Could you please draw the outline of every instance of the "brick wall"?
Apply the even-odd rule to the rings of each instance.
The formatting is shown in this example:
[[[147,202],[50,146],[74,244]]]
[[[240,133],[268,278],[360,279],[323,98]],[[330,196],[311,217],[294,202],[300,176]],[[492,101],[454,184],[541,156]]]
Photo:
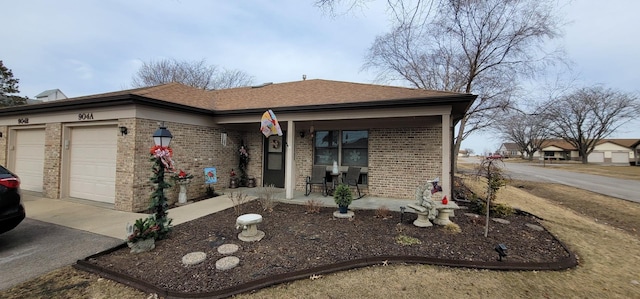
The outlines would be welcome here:
[[[296,136],[295,139],[295,156],[296,180],[295,189],[299,191],[304,191],[305,189],[306,177],[311,175],[312,171],[313,163],[313,138],[308,134],[303,138]],[[319,191],[314,189],[314,192]]]
[[[43,189],[43,196],[49,198],[60,198],[60,187],[62,144],[62,123],[47,123],[45,130],[44,170]]]
[[[369,146],[368,185],[360,186],[362,191],[373,196],[408,199],[414,198],[416,187],[424,184],[428,178],[433,178],[441,176],[442,166],[442,153],[441,126],[435,127],[384,129],[369,129]],[[305,190],[305,180],[307,176],[311,175],[313,163],[313,138],[307,135],[303,139],[297,136],[295,145],[296,153],[295,161],[296,173],[296,190],[301,191]],[[320,191],[314,189],[314,193]]]
[[[195,176],[188,186],[187,199],[205,196],[207,187],[204,183],[204,167],[217,167],[218,184],[213,186],[216,190],[220,184],[228,181],[231,168],[237,168],[237,158],[231,141],[225,148],[220,143],[220,129],[208,127],[169,122],[165,122],[166,128],[172,133],[173,137],[170,145],[173,150],[173,160],[176,170],[182,170]],[[129,134],[123,138],[130,138],[135,144],[135,148],[131,151],[131,144],[119,140],[118,167],[118,175],[123,174],[124,180],[118,181],[117,190],[116,208],[120,210],[135,211],[143,211],[149,207],[151,194],[155,187],[149,180],[153,163],[150,159],[149,149],[154,145],[152,135],[158,128],[158,120],[134,119],[126,120],[122,119],[118,122],[126,125],[129,129]],[[174,186],[164,191],[170,204],[178,201],[179,188],[170,178],[170,174],[166,173],[165,179]],[[228,140],[239,139],[239,133],[231,133]],[[120,159],[121,156],[133,158]],[[120,149],[122,145],[122,155]]]
[[[8,147],[7,143],[8,137],[8,127],[6,126],[0,126],[0,132],[3,136],[4,137],[0,138],[0,165],[7,167],[7,161]]]
[[[441,126],[421,128],[375,129],[369,130],[369,149],[368,192],[375,196],[409,199],[414,198],[416,187],[425,183],[427,179],[441,176],[442,168],[442,151]]]

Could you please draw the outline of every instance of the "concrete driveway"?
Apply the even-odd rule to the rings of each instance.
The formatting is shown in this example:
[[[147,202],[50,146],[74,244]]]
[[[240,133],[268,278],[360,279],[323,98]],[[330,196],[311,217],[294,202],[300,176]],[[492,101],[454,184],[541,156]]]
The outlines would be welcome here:
[[[70,265],[81,259],[122,243],[123,240],[53,224],[27,218],[13,230],[0,235],[0,268],[2,272],[0,282],[0,291],[12,286],[64,266]]]
[[[582,189],[587,190],[609,196],[640,203],[640,182],[633,180],[618,179],[603,176],[579,173],[562,170],[561,166],[552,166],[548,165],[545,167],[532,165],[524,163],[511,163],[505,162],[504,166],[506,173],[513,179],[532,181],[557,183]],[[461,161],[469,163],[479,163],[477,159],[472,159],[468,158]],[[610,166],[613,167],[629,167],[627,166]]]

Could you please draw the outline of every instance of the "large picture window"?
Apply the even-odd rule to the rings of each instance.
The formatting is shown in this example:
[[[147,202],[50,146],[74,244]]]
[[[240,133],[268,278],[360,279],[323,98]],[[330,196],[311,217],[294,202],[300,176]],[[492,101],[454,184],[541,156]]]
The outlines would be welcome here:
[[[341,153],[342,160],[341,165],[346,166],[353,166],[368,167],[368,131],[342,131],[341,149]]]
[[[314,148],[314,164],[319,165],[332,165],[333,161],[339,161],[338,152],[338,144],[339,131],[316,131],[315,135]]]
[[[314,164],[319,165],[332,165],[333,161],[337,161],[342,166],[351,166],[368,167],[368,131],[362,131],[348,130],[342,131],[334,130],[332,131],[316,131],[314,143]]]

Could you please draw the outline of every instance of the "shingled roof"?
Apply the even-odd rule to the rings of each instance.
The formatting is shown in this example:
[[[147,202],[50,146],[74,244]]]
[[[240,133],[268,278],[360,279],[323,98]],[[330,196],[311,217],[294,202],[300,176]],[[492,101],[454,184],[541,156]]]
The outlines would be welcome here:
[[[155,86],[92,95],[67,99],[54,102],[11,107],[2,111],[6,113],[67,108],[73,105],[103,105],[121,103],[132,103],[136,101],[150,102],[159,105],[163,102],[178,107],[192,108],[217,112],[239,112],[247,110],[272,109],[277,110],[278,108],[295,110],[344,105],[395,105],[399,103],[409,103],[413,105],[431,105],[450,104],[454,105],[453,114],[462,115],[475,99],[475,95],[458,93],[389,86],[315,79],[275,84],[270,83],[249,87],[243,87],[219,90],[204,90],[177,83],[171,83]]]
[[[212,109],[218,111],[250,109],[269,107],[273,108],[298,106],[309,106],[354,103],[368,103],[381,101],[438,98],[464,95],[459,93],[436,91],[408,88],[326,80],[316,79],[276,84],[266,84],[250,87],[235,88],[213,91],[214,100]]]

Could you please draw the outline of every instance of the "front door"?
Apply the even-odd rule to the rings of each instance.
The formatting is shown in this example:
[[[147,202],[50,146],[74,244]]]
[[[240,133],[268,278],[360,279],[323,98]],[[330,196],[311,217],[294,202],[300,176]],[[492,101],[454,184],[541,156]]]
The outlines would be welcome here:
[[[273,185],[279,188],[284,188],[285,168],[285,146],[283,136],[273,135],[264,139],[265,144],[264,149],[264,165],[263,186]]]

